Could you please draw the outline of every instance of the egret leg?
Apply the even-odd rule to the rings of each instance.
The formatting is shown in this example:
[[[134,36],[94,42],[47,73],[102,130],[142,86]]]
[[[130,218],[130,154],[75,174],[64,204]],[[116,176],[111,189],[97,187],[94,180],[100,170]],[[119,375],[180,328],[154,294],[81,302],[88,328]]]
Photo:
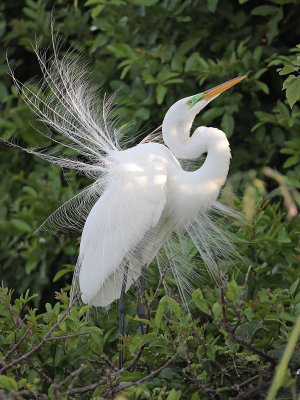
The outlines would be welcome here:
[[[147,265],[148,264],[144,264],[141,269],[141,273],[140,282],[138,299],[137,308],[137,314],[139,318],[144,319],[145,319],[146,315],[145,316],[145,311],[144,307],[142,303],[142,298],[144,297],[145,289],[145,276]],[[142,335],[144,335],[146,332],[146,328],[145,324],[141,322],[140,325]]]
[[[145,289],[146,275],[147,264],[144,264],[141,269],[141,273],[139,291],[137,307],[137,313],[138,317],[144,319],[146,318],[145,309],[142,303],[142,299],[144,298]],[[146,326],[144,323],[140,322],[140,327],[142,335],[146,334]],[[148,376],[151,372],[151,367],[148,363],[146,366]]]
[[[125,307],[125,293],[127,281],[128,272],[129,264],[127,261],[124,266],[124,271],[123,280],[122,284],[120,297],[118,305],[119,321],[119,334],[120,338],[119,339],[119,343],[122,347],[123,344],[123,341],[121,337],[124,335],[124,327]],[[123,349],[121,348],[119,351],[119,369],[123,369]]]

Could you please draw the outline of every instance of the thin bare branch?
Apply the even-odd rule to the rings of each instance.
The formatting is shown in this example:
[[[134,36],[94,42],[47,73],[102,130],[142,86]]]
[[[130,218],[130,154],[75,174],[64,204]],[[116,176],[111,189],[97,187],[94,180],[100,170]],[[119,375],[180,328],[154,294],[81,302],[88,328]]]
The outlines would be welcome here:
[[[19,340],[7,353],[0,362],[0,364],[5,365],[4,362],[9,356],[10,355],[15,351],[24,340],[27,336],[31,330],[31,326],[29,327],[28,327],[23,335]]]
[[[120,385],[114,388],[114,393],[119,392],[128,388],[135,385],[138,385],[143,382],[150,379],[154,376],[158,374],[172,362],[178,355],[178,353],[174,353],[163,365],[146,376],[134,382],[130,383],[126,385]]]

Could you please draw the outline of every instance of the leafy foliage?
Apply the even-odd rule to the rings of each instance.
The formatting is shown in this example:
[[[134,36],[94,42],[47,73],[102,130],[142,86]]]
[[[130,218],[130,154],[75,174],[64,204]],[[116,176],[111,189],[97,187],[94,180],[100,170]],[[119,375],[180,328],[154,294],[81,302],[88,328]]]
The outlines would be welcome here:
[[[54,30],[67,37],[60,51],[72,46],[89,57],[93,82],[103,92],[119,91],[121,124],[128,124],[128,142],[134,143],[159,126],[168,107],[178,99],[207,89],[236,76],[247,74],[246,82],[213,101],[194,123],[221,127],[229,137],[233,155],[228,182],[222,194],[223,201],[246,214],[248,223],[235,222],[232,226],[239,240],[237,246],[244,259],[230,278],[225,293],[226,322],[218,290],[212,282],[195,290],[191,305],[192,317],[186,314],[177,302],[175,292],[166,294],[161,286],[150,314],[148,332],[144,337],[139,334],[139,321],[135,318],[136,296],[127,297],[128,314],[124,348],[126,368],[142,347],[142,355],[134,366],[117,375],[103,356],[115,363],[117,356],[117,314],[115,305],[100,314],[88,310],[102,330],[85,321],[84,310],[77,306],[57,325],[50,338],[74,334],[66,339],[47,341],[25,361],[9,369],[0,379],[0,385],[7,396],[23,391],[55,398],[67,398],[67,391],[103,380],[92,396],[105,397],[110,387],[124,387],[115,391],[133,399],[151,398],[172,400],[181,398],[202,399],[218,396],[223,399],[246,395],[264,396],[265,387],[255,394],[251,385],[270,384],[274,370],[270,361],[237,341],[236,335],[279,361],[299,312],[299,219],[297,215],[300,202],[300,118],[299,41],[299,2],[295,0],[271,0],[267,2],[178,0],[89,0],[85,2],[58,0],[53,11],[55,19]],[[2,358],[29,332],[1,366],[6,365],[38,345],[66,309],[68,301],[66,293],[57,295],[58,303],[54,301],[54,291],[69,286],[78,251],[78,237],[70,234],[59,237],[34,232],[53,210],[89,183],[85,178],[76,176],[73,171],[64,171],[0,143],[2,179],[0,183],[0,270],[5,286],[15,288],[14,294],[3,289],[1,293],[1,354]],[[28,0],[21,3],[13,1],[0,4],[0,123],[1,137],[14,140],[26,147],[51,144],[34,129],[40,127],[12,84],[5,59],[5,50],[11,66],[16,66],[16,76],[23,82],[40,75],[31,44],[37,36],[40,48],[50,53],[52,1]],[[296,352],[290,360],[289,370],[285,369],[279,398],[296,397],[296,371],[300,363]],[[156,265],[148,271],[148,289],[145,301],[151,302],[158,280]],[[247,265],[252,265],[245,296],[238,315]],[[174,357],[161,371],[143,381],[150,371],[156,371]],[[260,376],[236,390],[233,386],[256,376]],[[22,295],[29,287],[37,296]],[[78,398],[91,398],[92,390]],[[227,328],[237,325],[235,332]],[[32,89],[38,85],[31,81]]]
[[[241,388],[249,388],[250,382],[256,382],[256,387],[249,390],[250,395],[261,393],[268,387],[275,367],[283,352],[300,304],[300,297],[296,293],[299,278],[289,289],[259,290],[255,299],[245,299],[247,285],[240,286],[232,279],[225,289],[222,285],[220,290],[207,287],[193,292],[193,305],[197,311],[198,317],[194,319],[182,309],[175,297],[164,295],[160,280],[154,295],[149,291],[143,299],[146,310],[146,320],[135,317],[135,305],[128,300],[127,332],[123,346],[125,365],[121,371],[117,369],[117,343],[118,335],[116,309],[111,307],[102,323],[103,330],[89,325],[84,315],[90,306],[68,308],[68,298],[65,293],[56,294],[58,301],[53,307],[47,302],[43,314],[27,307],[31,299],[28,293],[11,303],[11,292],[1,289],[0,325],[1,329],[1,372],[0,385],[6,394],[11,393],[15,397],[24,394],[38,397],[44,393],[44,398],[56,399],[79,394],[82,398],[106,399],[121,392],[129,399],[150,398],[166,399],[179,398],[207,399],[219,395],[221,399],[239,393]],[[290,387],[281,393],[288,396],[290,391],[294,391],[296,382],[291,376],[300,362],[299,354],[295,353],[291,358],[289,374],[285,367],[283,384]],[[146,324],[146,334],[140,335],[138,331],[140,323]]]

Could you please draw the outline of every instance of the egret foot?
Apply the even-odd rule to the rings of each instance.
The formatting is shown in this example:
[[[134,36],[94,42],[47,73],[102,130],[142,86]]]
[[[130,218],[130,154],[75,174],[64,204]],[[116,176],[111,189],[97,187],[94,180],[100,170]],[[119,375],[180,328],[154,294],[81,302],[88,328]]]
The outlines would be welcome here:
[[[122,285],[120,297],[118,306],[119,320],[119,345],[122,346],[123,344],[122,336],[124,336],[124,327],[125,307],[125,295],[127,280],[129,264],[127,261],[124,266],[124,272]],[[123,369],[123,350],[124,349],[120,348],[119,353],[119,369]]]

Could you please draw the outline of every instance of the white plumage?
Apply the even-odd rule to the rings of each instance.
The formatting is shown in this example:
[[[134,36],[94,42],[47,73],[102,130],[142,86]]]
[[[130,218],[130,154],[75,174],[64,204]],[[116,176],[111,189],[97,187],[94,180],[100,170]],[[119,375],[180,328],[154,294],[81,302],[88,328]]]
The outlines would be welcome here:
[[[195,280],[194,272],[190,271],[183,249],[180,254],[175,254],[173,244],[191,237],[210,271],[215,268],[210,246],[214,248],[215,253],[225,255],[232,251],[231,243],[209,216],[208,210],[230,213],[225,207],[216,202],[220,190],[226,179],[229,167],[230,155],[229,144],[224,133],[216,128],[199,127],[190,137],[191,126],[195,117],[211,100],[243,78],[237,78],[209,91],[180,100],[169,109],[163,121],[162,132],[166,146],[158,143],[143,143],[123,151],[119,142],[120,133],[109,116],[112,99],[100,102],[87,77],[86,72],[74,54],[68,54],[60,58],[54,44],[54,56],[49,62],[36,50],[44,78],[38,93],[34,93],[30,88],[19,83],[12,75],[24,98],[38,116],[40,120],[57,132],[64,136],[63,140],[48,132],[44,133],[56,143],[60,143],[85,158],[67,158],[64,154],[26,149],[30,153],[35,154],[61,166],[75,169],[94,179],[94,183],[57,210],[46,222],[46,226],[55,226],[77,229],[84,223],[76,274],[72,285],[76,286],[78,277],[83,303],[99,306],[107,306],[120,296],[125,262],[129,264],[126,290],[139,278],[142,265],[150,263],[164,245],[183,298],[185,289],[189,290],[189,280]],[[183,170],[177,159],[197,159],[204,153],[208,154],[201,168],[191,172]]]

